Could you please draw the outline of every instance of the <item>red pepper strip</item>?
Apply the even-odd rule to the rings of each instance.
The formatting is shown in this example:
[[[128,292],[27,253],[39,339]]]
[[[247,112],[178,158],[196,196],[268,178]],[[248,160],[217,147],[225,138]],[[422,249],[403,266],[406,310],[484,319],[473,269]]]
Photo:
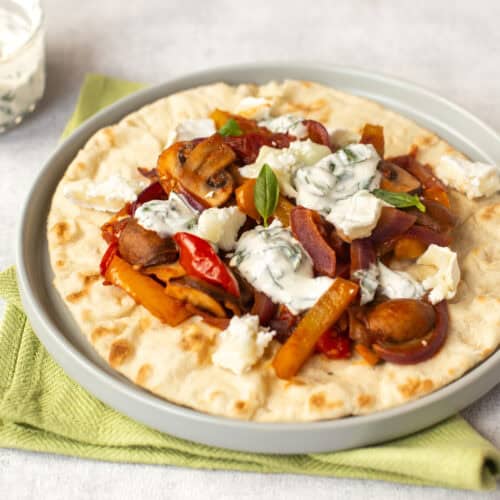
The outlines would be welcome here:
[[[301,123],[307,128],[308,134],[309,139],[313,142],[319,144],[327,146],[331,149],[330,137],[327,130],[321,123],[314,120],[305,120]]]
[[[380,358],[392,363],[404,365],[419,363],[429,359],[439,351],[445,342],[447,337],[449,320],[447,302],[443,301],[434,306],[436,313],[436,323],[433,329],[423,337],[399,344],[385,343],[379,343],[373,344],[372,348]]]
[[[336,254],[332,247],[326,241],[321,231],[321,226],[322,222],[320,216],[315,212],[306,208],[298,206],[293,208],[290,215],[291,228],[294,235],[304,247],[312,259],[315,271],[319,274],[334,277],[336,270]]]
[[[180,251],[180,262],[188,274],[201,279],[209,283],[220,286],[233,295],[239,298],[240,292],[238,283],[229,269],[220,258],[210,244],[205,240],[192,234],[183,232],[178,232],[173,237]]]
[[[347,337],[343,336],[339,336],[335,330],[328,330],[322,334],[316,344],[316,350],[322,353],[331,359],[346,359],[351,357],[351,340]]]
[[[118,251],[118,242],[115,240],[110,243],[100,262],[100,274],[104,277],[109,266],[114,257]]]
[[[164,190],[159,181],[154,182],[144,189],[138,196],[136,200],[131,204],[129,215],[133,215],[139,206],[147,202],[154,200],[165,200],[168,198],[168,194]]]

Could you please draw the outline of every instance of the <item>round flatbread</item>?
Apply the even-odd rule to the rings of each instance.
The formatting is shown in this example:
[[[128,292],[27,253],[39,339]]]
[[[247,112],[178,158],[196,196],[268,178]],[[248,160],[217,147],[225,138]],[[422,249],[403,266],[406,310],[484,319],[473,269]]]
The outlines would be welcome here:
[[[329,128],[359,132],[366,122],[383,125],[386,141],[386,156],[406,154],[414,144],[418,146],[418,159],[433,166],[443,154],[459,154],[434,134],[374,102],[314,83],[302,81],[271,82],[263,86],[249,85],[230,86],[220,83],[192,89],[159,100],[127,116],[117,124],[98,131],[86,144],[69,166],[54,195],[47,225],[49,247],[55,286],[87,339],[109,364],[136,384],[167,400],[212,414],[258,421],[308,421],[368,413],[399,405],[433,391],[453,381],[494,352],[500,343],[500,300],[498,286],[500,279],[500,195],[474,202],[452,191],[452,204],[460,219],[452,247],[458,254],[462,276],[457,295],[449,302],[450,324],[448,339],[440,352],[429,361],[407,366],[385,363],[372,367],[356,356],[349,360],[331,360],[314,355],[292,381],[284,381],[275,376],[270,362],[279,344],[274,340],[261,361],[249,372],[238,375],[212,364],[211,357],[219,331],[194,317],[174,329],[163,324],[116,286],[104,286],[99,273],[99,262],[106,248],[99,227],[110,218],[108,214],[79,206],[63,196],[66,183],[81,180],[106,181],[113,173],[133,182],[141,179],[137,166],[153,167],[177,124],[187,119],[206,118],[215,107],[234,112],[244,96],[261,96],[273,99],[273,115],[293,113],[319,121]]]

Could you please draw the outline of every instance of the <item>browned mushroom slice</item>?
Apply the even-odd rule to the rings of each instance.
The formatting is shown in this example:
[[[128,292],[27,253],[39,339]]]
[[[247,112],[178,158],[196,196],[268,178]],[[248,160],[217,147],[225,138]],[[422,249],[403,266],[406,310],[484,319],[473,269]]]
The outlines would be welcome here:
[[[143,271],[146,274],[153,275],[160,280],[166,283],[173,279],[182,277],[186,275],[186,272],[178,261],[172,263],[156,265],[145,268]]]
[[[377,340],[396,342],[405,342],[417,338],[422,337],[432,329],[435,323],[436,317],[434,308],[429,304],[420,300],[406,299],[395,299],[383,302],[369,309],[366,318],[366,323],[369,330]]]
[[[161,182],[167,192],[171,190],[173,185],[179,183],[187,190],[209,206],[218,206],[224,203],[232,193],[234,185],[234,181],[231,175],[226,169],[235,159],[235,155],[231,148],[223,143],[221,136],[215,135],[200,142],[193,147],[193,143],[180,142],[176,143],[162,153],[159,158],[157,168]]]
[[[189,279],[183,278],[170,281],[166,289],[166,293],[170,296],[177,299],[191,304],[196,307],[208,312],[216,317],[223,318],[227,317],[226,312],[221,304],[212,296],[204,290],[197,287],[193,287]]]
[[[151,266],[176,261],[178,253],[175,243],[171,238],[162,238],[156,233],[144,228],[133,218],[128,218],[121,229],[118,242],[118,247],[120,255],[131,265],[146,266]]]
[[[387,161],[382,161],[379,168],[382,174],[382,177],[380,187],[385,190],[393,192],[404,192],[408,193],[416,191],[421,188],[421,184],[417,178],[401,167]]]

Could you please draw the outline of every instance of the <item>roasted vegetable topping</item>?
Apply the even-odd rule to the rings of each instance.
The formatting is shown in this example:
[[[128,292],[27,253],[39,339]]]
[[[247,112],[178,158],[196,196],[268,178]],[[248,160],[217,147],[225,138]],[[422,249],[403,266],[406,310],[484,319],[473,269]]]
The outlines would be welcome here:
[[[102,228],[102,237],[110,244],[99,265],[106,282],[120,287],[162,321],[174,327],[192,315],[198,315],[207,323],[224,330],[246,323],[256,325],[270,338],[282,343],[272,362],[276,375],[283,379],[293,378],[315,352],[332,360],[348,360],[354,351],[371,367],[382,360],[399,364],[419,363],[433,356],[445,343],[449,319],[446,302],[436,301],[454,296],[460,275],[453,273],[454,287],[436,296],[435,286],[415,281],[405,261],[418,259],[424,252],[449,246],[458,217],[452,212],[446,188],[429,167],[418,162],[416,148],[409,154],[384,160],[385,142],[383,126],[365,124],[359,143],[347,141],[342,149],[332,149],[329,133],[321,123],[292,114],[270,118],[271,101],[261,98],[247,98],[262,104],[259,121],[250,119],[252,109],[242,108],[245,117],[216,109],[207,120],[213,135],[192,126],[184,141],[177,141],[160,154],[156,168],[138,170],[152,183],[133,200],[133,196]],[[432,283],[442,283],[438,277]]]
[[[220,258],[217,253],[207,241],[193,234],[180,232],[174,235],[174,239],[180,251],[180,263],[186,269],[187,273],[206,281],[209,283],[220,286],[233,295],[239,297],[240,293],[237,281],[229,269]]]
[[[278,352],[273,361],[273,366],[278,377],[285,379],[289,379],[296,375],[302,366],[312,353],[318,340],[323,333],[333,326],[357,295],[359,286],[349,281],[337,277],[331,286],[312,308],[308,310],[292,334]]]

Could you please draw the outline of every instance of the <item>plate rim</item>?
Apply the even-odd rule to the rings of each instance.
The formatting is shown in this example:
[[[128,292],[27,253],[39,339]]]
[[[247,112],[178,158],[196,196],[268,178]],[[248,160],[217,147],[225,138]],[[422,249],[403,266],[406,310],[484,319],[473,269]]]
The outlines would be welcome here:
[[[120,374],[114,377],[95,364],[75,347],[56,326],[31,288],[24,255],[25,239],[29,237],[30,201],[40,189],[41,181],[54,167],[65,150],[74,149],[77,144],[83,145],[101,125],[103,121],[117,122],[116,115],[125,116],[130,112],[157,99],[160,93],[165,96],[176,90],[164,94],[164,89],[186,86],[201,85],[217,80],[216,75],[245,71],[265,72],[271,69],[282,73],[282,79],[297,69],[341,74],[356,78],[375,79],[380,83],[401,86],[440,102],[471,120],[500,145],[500,136],[490,127],[464,108],[429,90],[410,82],[378,73],[351,67],[313,63],[266,63],[228,65],[190,73],[141,90],[121,99],[94,115],[80,126],[65,140],[58,145],[35,178],[23,205],[17,233],[16,266],[22,301],[39,339],[67,374],[99,399],[114,408],[149,426],[185,439],[190,439],[207,444],[243,451],[281,453],[307,453],[337,450],[381,442],[425,428],[453,414],[480,397],[498,383],[498,377],[492,376],[496,368],[500,368],[500,349],[453,382],[421,398],[387,409],[364,415],[350,416],[338,419],[309,422],[254,422],[207,414],[164,400],[122,379]],[[324,432],[341,434],[359,427],[373,429],[388,422],[394,424],[394,428],[382,433],[370,433],[359,439],[324,440]],[[126,408],[129,401],[169,418],[167,427],[133,409]],[[406,423],[403,430],[398,420],[417,416],[421,421]],[[179,419],[201,428],[189,427],[185,430],[171,419]],[[469,395],[464,406],[455,399],[461,392]],[[448,402],[450,411],[437,410],[436,405]],[[223,430],[233,431],[232,442],[224,437]],[[469,389],[475,382],[479,388],[472,396]],[[310,445],[304,438],[313,434],[315,438]],[[300,435],[297,444],[285,442]],[[434,412],[432,419],[424,413],[431,408]],[[215,436],[203,437],[206,431],[214,432]],[[257,434],[264,436],[255,442]],[[282,438],[276,438],[276,434],[282,434]],[[44,212],[43,217],[44,227],[46,222]]]

